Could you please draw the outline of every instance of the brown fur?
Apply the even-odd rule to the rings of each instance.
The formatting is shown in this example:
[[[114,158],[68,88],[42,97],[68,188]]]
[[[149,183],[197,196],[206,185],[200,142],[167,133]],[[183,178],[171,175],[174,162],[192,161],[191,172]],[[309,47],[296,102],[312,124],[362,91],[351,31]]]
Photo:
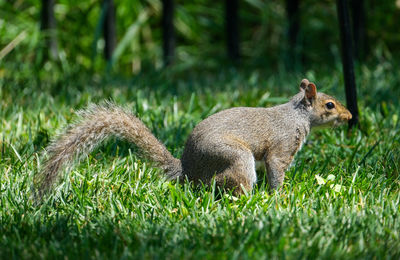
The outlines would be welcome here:
[[[255,160],[263,160],[266,168],[269,185],[272,190],[277,188],[282,184],[286,170],[309,133],[311,127],[323,125],[337,125],[351,119],[351,114],[341,103],[334,98],[322,93],[318,93],[314,84],[305,79],[300,83],[300,92],[287,103],[275,107],[263,108],[238,107],[224,110],[205,119],[196,126],[187,141],[181,160],[175,159],[139,119],[130,113],[112,104],[98,106],[94,105],[80,113],[80,120],[57,139],[47,149],[49,157],[36,180],[40,196],[50,188],[54,182],[60,169],[69,164],[77,157],[89,152],[105,139],[111,136],[121,137],[135,144],[144,151],[148,158],[156,163],[163,169],[169,178],[174,179],[184,177],[197,184],[201,183],[210,184],[214,178],[218,186],[233,190],[238,196],[243,190],[250,191],[256,181]],[[326,102],[332,102],[336,106],[332,109],[327,109]]]
[[[48,146],[46,150],[49,155],[40,174],[36,177],[35,182],[39,189],[37,190],[40,197],[49,189],[56,179],[58,174],[61,169],[74,161],[74,159],[79,158],[90,152],[103,141],[112,136],[116,136],[136,144],[145,154],[151,161],[155,162],[166,171],[167,175],[173,178],[180,174],[180,161],[172,156],[165,146],[156,139],[149,130],[137,117],[110,102],[103,105],[91,105],[86,109],[78,113],[80,118],[77,123],[71,126]]]

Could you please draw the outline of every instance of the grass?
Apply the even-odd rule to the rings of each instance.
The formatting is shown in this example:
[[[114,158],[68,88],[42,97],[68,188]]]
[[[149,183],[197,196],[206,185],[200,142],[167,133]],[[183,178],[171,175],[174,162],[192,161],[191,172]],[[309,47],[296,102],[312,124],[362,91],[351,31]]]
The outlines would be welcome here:
[[[172,71],[159,75],[143,75],[127,80],[70,75],[50,76],[44,79],[28,74],[10,73],[0,79],[0,255],[0,259],[31,258],[188,258],[254,259],[265,258],[307,259],[312,258],[400,258],[400,164],[399,81],[393,73],[398,66],[362,67],[358,72],[360,103],[360,128],[348,133],[346,127],[314,131],[297,156],[293,165],[287,172],[282,192],[269,195],[260,171],[260,181],[252,193],[236,199],[227,194],[216,198],[212,187],[196,189],[185,183],[170,183],[163,179],[160,171],[139,157],[134,146],[121,141],[111,140],[100,147],[64,176],[52,194],[40,206],[33,203],[31,189],[33,177],[41,163],[41,154],[49,140],[61,128],[74,119],[74,111],[92,102],[110,99],[135,111],[176,157],[181,155],[186,137],[197,123],[212,113],[231,106],[269,106],[283,102],[297,91],[299,80],[305,76],[283,73],[270,76],[266,73],[239,71],[185,75],[174,75]],[[341,74],[339,69],[318,75],[311,70],[306,76],[317,83],[317,87],[343,100]]]

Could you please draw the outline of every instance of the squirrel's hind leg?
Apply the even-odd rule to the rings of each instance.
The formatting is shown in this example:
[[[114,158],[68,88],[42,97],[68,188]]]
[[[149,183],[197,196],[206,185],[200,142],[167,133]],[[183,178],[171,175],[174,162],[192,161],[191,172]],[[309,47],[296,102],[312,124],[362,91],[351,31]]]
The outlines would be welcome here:
[[[235,158],[233,162],[226,169],[219,173],[215,177],[216,185],[221,188],[226,189],[233,190],[233,195],[238,196],[244,194],[244,189],[247,193],[251,191],[257,179],[255,167],[255,161],[253,156],[250,151],[245,151],[241,150],[238,154],[239,156]]]

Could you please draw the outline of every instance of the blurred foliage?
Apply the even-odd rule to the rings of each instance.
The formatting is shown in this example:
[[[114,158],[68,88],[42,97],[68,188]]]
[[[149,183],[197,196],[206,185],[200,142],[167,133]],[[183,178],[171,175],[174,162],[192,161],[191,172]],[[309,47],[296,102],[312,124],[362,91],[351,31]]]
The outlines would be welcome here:
[[[361,127],[348,134],[344,128],[320,130],[312,134],[289,171],[281,194],[268,195],[262,178],[252,194],[234,201],[228,195],[216,200],[213,190],[191,188],[189,184],[180,185],[166,182],[149,164],[136,157],[136,150],[126,143],[110,140],[85,159],[65,180],[41,207],[33,204],[31,190],[32,178],[41,164],[40,153],[61,127],[75,120],[74,112],[90,103],[111,99],[135,112],[175,156],[181,156],[185,140],[197,122],[216,112],[232,106],[269,106],[283,102],[298,89],[299,78],[305,77],[317,83],[318,89],[344,100],[335,1],[302,0],[298,60],[291,60],[288,55],[286,14],[283,1],[240,0],[242,63],[234,68],[226,58],[223,1],[198,0],[190,1],[177,1],[175,22],[177,33],[176,61],[172,67],[162,70],[161,31],[161,1],[116,0],[118,44],[112,64],[107,64],[102,57],[104,42],[98,29],[101,13],[101,0],[56,0],[57,33],[59,56],[55,61],[45,61],[44,34],[40,32],[40,0],[0,0],[0,259],[29,258],[156,258],[179,259],[187,258],[256,259],[272,258],[307,259],[364,259],[375,258],[400,259],[400,192],[399,158],[400,142],[400,76],[398,23],[400,0],[366,0],[369,54],[363,64],[356,64]],[[1,58],[2,52],[12,42],[17,43],[14,49]],[[289,63],[296,64],[290,74],[284,66]]]
[[[98,31],[101,12],[101,1],[97,0],[80,1],[76,0],[57,0],[55,8],[59,54],[59,60],[52,62],[44,62],[44,54],[47,50],[39,27],[41,4],[41,0],[0,0],[0,50],[25,30],[26,35],[20,44],[0,61],[0,76],[9,75],[16,71],[24,71],[29,74],[34,73],[40,77],[49,77],[58,70],[64,73],[88,71],[102,74],[108,67],[102,56],[104,41]],[[335,1],[302,0],[300,5],[301,23],[298,40],[299,56],[296,61],[288,60],[287,28],[288,24],[285,9],[285,1],[242,0],[240,4],[240,33],[243,67],[263,67],[273,71],[282,67],[288,62],[297,64],[295,70],[302,71],[330,68],[340,63],[339,40]],[[228,64],[226,57],[223,1],[198,0],[186,1],[178,0],[176,4],[175,21],[177,43],[175,69],[182,71],[189,69],[219,69],[221,64]],[[145,71],[162,68],[161,17],[162,5],[160,0],[139,1],[135,0],[115,0],[117,15],[117,34],[118,44],[112,64],[112,72],[124,75],[130,75]],[[399,53],[400,47],[397,18],[400,14],[400,4],[393,0],[366,0],[367,32],[369,51],[366,62],[378,63],[385,59],[392,59],[392,55]]]

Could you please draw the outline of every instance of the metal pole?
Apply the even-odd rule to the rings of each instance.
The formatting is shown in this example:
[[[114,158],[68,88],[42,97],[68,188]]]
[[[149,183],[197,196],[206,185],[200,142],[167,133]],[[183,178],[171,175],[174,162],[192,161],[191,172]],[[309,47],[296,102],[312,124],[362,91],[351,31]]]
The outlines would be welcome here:
[[[105,42],[104,55],[106,59],[106,60],[110,61],[112,57],[113,52],[116,46],[116,27],[115,6],[113,0],[104,0],[104,8],[106,8],[105,15],[105,17],[103,27],[103,33]]]
[[[225,4],[226,10],[225,16],[226,22],[227,45],[228,57],[234,61],[238,61],[240,57],[239,35],[238,20],[239,19],[238,12],[238,0],[226,0]]]
[[[175,49],[175,37],[173,21],[174,11],[174,1],[172,0],[164,0],[162,1],[163,5],[162,23],[163,35],[163,47],[164,61],[164,65],[167,66],[173,62]]]
[[[41,30],[46,32],[46,37],[45,35],[46,43],[46,44],[49,49],[49,51],[51,58],[56,59],[58,56],[56,32],[56,21],[54,15],[54,10],[55,0],[42,0],[41,17]]]
[[[349,18],[348,5],[347,0],[337,0],[337,9],[339,21],[341,44],[342,59],[345,87],[347,107],[352,114],[352,118],[349,122],[349,127],[352,127],[358,124],[359,116],[358,114],[357,97],[356,85],[354,72],[353,51],[351,34]]]

